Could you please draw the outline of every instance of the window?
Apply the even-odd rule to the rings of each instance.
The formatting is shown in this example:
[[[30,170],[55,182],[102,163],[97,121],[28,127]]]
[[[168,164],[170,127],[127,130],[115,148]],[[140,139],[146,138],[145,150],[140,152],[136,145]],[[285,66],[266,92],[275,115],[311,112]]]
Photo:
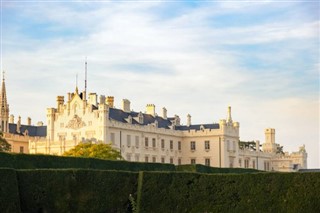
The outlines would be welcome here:
[[[245,159],[244,162],[244,166],[245,168],[249,168],[249,159]]]
[[[256,165],[255,164],[255,160],[253,160],[252,163],[252,167],[254,170]]]
[[[210,149],[210,141],[205,141],[205,149],[208,150]]]
[[[24,153],[24,147],[22,146],[20,146],[20,153]]]
[[[77,136],[75,135],[73,135],[73,142],[76,143],[77,141]]]
[[[154,157],[156,156],[152,157],[152,162],[155,163],[156,161],[156,157]]]
[[[145,147],[148,147],[148,138],[146,136],[145,141]]]
[[[135,155],[135,161],[138,162],[139,162],[139,155],[137,155],[139,154]]]
[[[235,151],[236,149],[236,143],[237,142],[233,141],[233,149],[231,150]]]
[[[131,145],[131,135],[127,135],[127,146],[130,147]]]
[[[60,128],[63,128],[64,127],[64,123],[60,123]]]
[[[115,133],[111,133],[110,136],[111,143],[114,145],[115,143]]]
[[[191,159],[191,164],[196,164],[196,159],[192,158],[194,159]]]
[[[156,147],[156,139],[154,138],[152,138],[152,147]]]
[[[229,167],[232,168],[234,167],[234,157],[229,157]]]
[[[131,154],[127,154],[127,161],[131,161]]]
[[[170,159],[170,163],[173,164],[173,158],[171,157]]]
[[[178,161],[178,165],[181,165],[181,158],[179,158]]]
[[[161,148],[164,149],[165,147],[165,140],[163,139],[161,139]]]
[[[148,156],[145,156],[145,162],[148,162]]]
[[[242,160],[240,158],[239,160],[239,167],[242,167],[241,163],[242,165]]]
[[[205,164],[206,166],[210,166],[210,159],[208,158],[205,159]]]
[[[190,143],[190,147],[192,151],[196,150],[196,146],[195,141],[191,141]]]
[[[181,141],[178,141],[178,150],[181,151]]]
[[[170,148],[172,151],[173,147],[173,140],[170,140]]]
[[[163,157],[161,157],[161,163],[165,163],[165,158]]]
[[[231,141],[227,140],[227,151],[230,151],[230,142]]]
[[[269,171],[269,166],[270,166],[268,161],[264,161],[264,169],[265,171]]]
[[[139,136],[135,136],[135,145],[138,149],[139,145]]]

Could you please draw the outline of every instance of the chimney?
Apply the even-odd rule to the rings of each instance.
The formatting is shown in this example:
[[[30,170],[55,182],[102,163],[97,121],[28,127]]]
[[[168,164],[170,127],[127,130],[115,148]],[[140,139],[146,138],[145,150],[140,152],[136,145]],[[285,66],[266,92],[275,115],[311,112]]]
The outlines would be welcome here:
[[[187,116],[187,126],[189,127],[191,124],[191,115],[189,113]]]
[[[110,108],[114,108],[114,97],[112,96],[107,96],[107,106],[108,104]]]
[[[37,122],[37,126],[43,126],[43,122],[42,121],[38,121],[40,122]]]
[[[89,103],[92,105],[97,106],[97,94],[95,93],[90,93],[89,96]]]
[[[162,117],[163,119],[167,119],[167,110],[164,106],[162,109]]]
[[[177,115],[176,114],[174,118],[175,124],[176,126],[180,126],[180,117]]]
[[[131,111],[130,108],[130,101],[127,99],[123,99],[122,102],[122,110],[125,112],[130,112]]]
[[[14,115],[11,114],[10,117],[9,123],[12,123],[13,125],[14,121]]]
[[[64,96],[57,96],[57,109],[59,112],[64,103]]]
[[[19,133],[20,133],[21,123],[21,116],[18,117],[17,127],[16,131]]]
[[[155,105],[153,104],[147,104],[146,109],[146,113],[151,115],[154,116],[155,116]]]
[[[29,116],[27,119],[27,125],[29,125],[30,127],[31,123],[31,118]]]
[[[259,152],[260,150],[260,141],[258,140],[256,140],[256,152]]]
[[[99,103],[101,104],[105,104],[106,99],[104,95],[101,95],[100,98],[99,102],[100,101]]]

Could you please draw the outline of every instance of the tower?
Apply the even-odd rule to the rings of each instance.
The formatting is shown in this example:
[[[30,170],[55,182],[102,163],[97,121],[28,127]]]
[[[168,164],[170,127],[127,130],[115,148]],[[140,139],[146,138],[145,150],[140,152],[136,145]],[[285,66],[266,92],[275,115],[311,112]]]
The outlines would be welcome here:
[[[4,73],[3,71],[2,82],[1,92],[0,99],[1,108],[0,111],[0,119],[1,131],[4,132],[8,132],[9,130],[9,106],[7,102],[6,89],[5,82]]]

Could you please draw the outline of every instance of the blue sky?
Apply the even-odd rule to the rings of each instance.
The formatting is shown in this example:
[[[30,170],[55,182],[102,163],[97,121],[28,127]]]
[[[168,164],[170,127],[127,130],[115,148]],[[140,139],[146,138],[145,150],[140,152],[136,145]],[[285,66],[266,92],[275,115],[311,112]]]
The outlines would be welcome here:
[[[29,115],[35,124],[39,119],[45,121],[45,111],[47,107],[55,106],[55,97],[74,90],[76,75],[79,74],[79,87],[83,89],[84,61],[88,57],[88,90],[99,94],[115,96],[116,106],[120,107],[121,99],[126,98],[132,102],[132,108],[137,111],[144,111],[147,103],[155,103],[158,114],[165,105],[169,115],[179,114],[184,124],[188,113],[192,115],[192,123],[209,123],[216,122],[226,117],[227,106],[231,104],[233,111],[233,119],[240,122],[241,126],[240,138],[244,140],[257,140],[264,141],[264,129],[271,127],[276,128],[276,140],[288,151],[295,151],[304,143],[309,154],[309,167],[319,167],[319,2],[315,1],[114,1],[7,1],[1,0],[2,25],[1,56],[1,69],[6,70],[7,90],[11,113],[26,120]]]

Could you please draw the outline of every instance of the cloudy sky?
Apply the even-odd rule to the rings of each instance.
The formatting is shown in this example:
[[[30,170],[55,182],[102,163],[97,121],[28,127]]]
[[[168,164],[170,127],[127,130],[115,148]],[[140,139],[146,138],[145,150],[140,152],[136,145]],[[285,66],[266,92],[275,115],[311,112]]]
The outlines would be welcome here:
[[[55,106],[56,95],[64,95],[75,90],[77,74],[79,88],[84,90],[84,64],[86,56],[88,63],[88,92],[115,96],[115,105],[120,108],[122,98],[130,99],[133,111],[145,111],[145,105],[149,103],[155,104],[157,113],[161,115],[161,107],[167,107],[169,117],[178,114],[181,118],[182,122],[186,124],[186,114],[191,113],[193,123],[213,123],[225,118],[228,105],[232,106],[233,120],[240,122],[240,140],[264,140],[264,129],[271,127],[276,129],[276,142],[284,146],[285,151],[297,151],[299,146],[305,144],[309,156],[308,161],[309,167],[319,167],[319,7],[319,2],[314,1],[157,1],[11,1],[1,0],[1,70],[5,70],[8,101],[10,105],[10,114],[21,115],[23,123],[29,115],[35,125],[38,120],[46,121],[46,108]]]

